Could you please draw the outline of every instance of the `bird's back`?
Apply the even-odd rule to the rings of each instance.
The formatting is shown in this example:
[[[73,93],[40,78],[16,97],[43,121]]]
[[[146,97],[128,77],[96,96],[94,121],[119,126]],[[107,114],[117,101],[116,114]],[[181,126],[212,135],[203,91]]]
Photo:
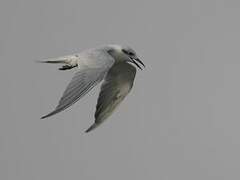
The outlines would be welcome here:
[[[92,49],[81,52],[83,53],[78,54],[78,59],[77,63],[79,68],[81,69],[81,67],[94,68],[98,68],[105,67],[103,68],[109,67],[109,68],[113,65],[115,61],[111,55],[103,48],[94,48],[96,49]]]

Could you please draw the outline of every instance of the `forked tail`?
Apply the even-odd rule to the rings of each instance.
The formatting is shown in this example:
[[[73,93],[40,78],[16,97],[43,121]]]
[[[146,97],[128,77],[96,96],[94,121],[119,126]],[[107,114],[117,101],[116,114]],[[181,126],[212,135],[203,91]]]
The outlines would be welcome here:
[[[63,66],[58,69],[61,70],[67,70],[71,69],[75,67],[77,67],[77,61],[76,56],[66,56],[68,57],[63,57],[50,59],[37,61],[35,62],[42,63],[57,64],[64,64]]]

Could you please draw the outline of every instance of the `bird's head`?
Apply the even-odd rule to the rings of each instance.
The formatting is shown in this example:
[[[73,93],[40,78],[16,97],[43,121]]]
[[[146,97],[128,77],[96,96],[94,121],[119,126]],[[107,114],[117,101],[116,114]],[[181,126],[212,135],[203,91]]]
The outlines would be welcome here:
[[[118,62],[122,62],[124,61],[135,64],[138,68],[142,70],[142,67],[137,63],[139,63],[144,67],[145,67],[144,63],[139,59],[136,53],[133,49],[128,46],[113,45],[109,45],[108,48],[108,53]]]

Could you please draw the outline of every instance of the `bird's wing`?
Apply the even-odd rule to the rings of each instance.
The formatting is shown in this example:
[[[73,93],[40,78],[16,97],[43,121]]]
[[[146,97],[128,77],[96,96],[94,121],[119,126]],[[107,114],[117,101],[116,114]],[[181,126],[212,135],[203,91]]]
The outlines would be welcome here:
[[[87,69],[83,70],[76,72],[74,76],[64,92],[55,110],[48,114],[42,117],[42,119],[51,116],[64,110],[73,104],[77,101],[87,93],[98,83],[104,78],[105,72],[100,71],[102,70],[94,69]]]
[[[108,72],[101,87],[101,92],[100,92],[96,108],[95,117],[95,121],[93,125],[88,129],[85,131],[88,132],[94,129],[99,125],[107,118],[112,114],[115,109],[131,90],[134,80],[136,72],[136,68],[131,65],[127,63],[119,63],[112,66],[112,67]]]
[[[85,56],[85,61],[88,62],[87,59],[92,64],[80,68],[75,74],[71,81],[68,85],[61,98],[55,110],[44,116],[41,119],[46,118],[60,112],[64,110],[73,104],[81,98],[86,94],[96,85],[102,80],[108,71],[113,64],[115,62],[103,53],[96,52],[94,57],[91,53],[91,57]]]

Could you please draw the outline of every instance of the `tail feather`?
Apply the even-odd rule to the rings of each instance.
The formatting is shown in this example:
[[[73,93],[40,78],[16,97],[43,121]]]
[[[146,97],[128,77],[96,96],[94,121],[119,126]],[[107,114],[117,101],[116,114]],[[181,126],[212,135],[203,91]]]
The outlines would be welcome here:
[[[65,56],[56,58],[52,58],[38,61],[35,62],[42,63],[57,64],[64,64],[63,66],[58,69],[63,70],[71,69],[78,66],[78,56],[74,55],[68,55],[70,56]]]
[[[41,61],[37,61],[35,62],[41,63],[45,63],[58,64],[63,63],[64,65],[65,61],[66,60],[39,60]]]

